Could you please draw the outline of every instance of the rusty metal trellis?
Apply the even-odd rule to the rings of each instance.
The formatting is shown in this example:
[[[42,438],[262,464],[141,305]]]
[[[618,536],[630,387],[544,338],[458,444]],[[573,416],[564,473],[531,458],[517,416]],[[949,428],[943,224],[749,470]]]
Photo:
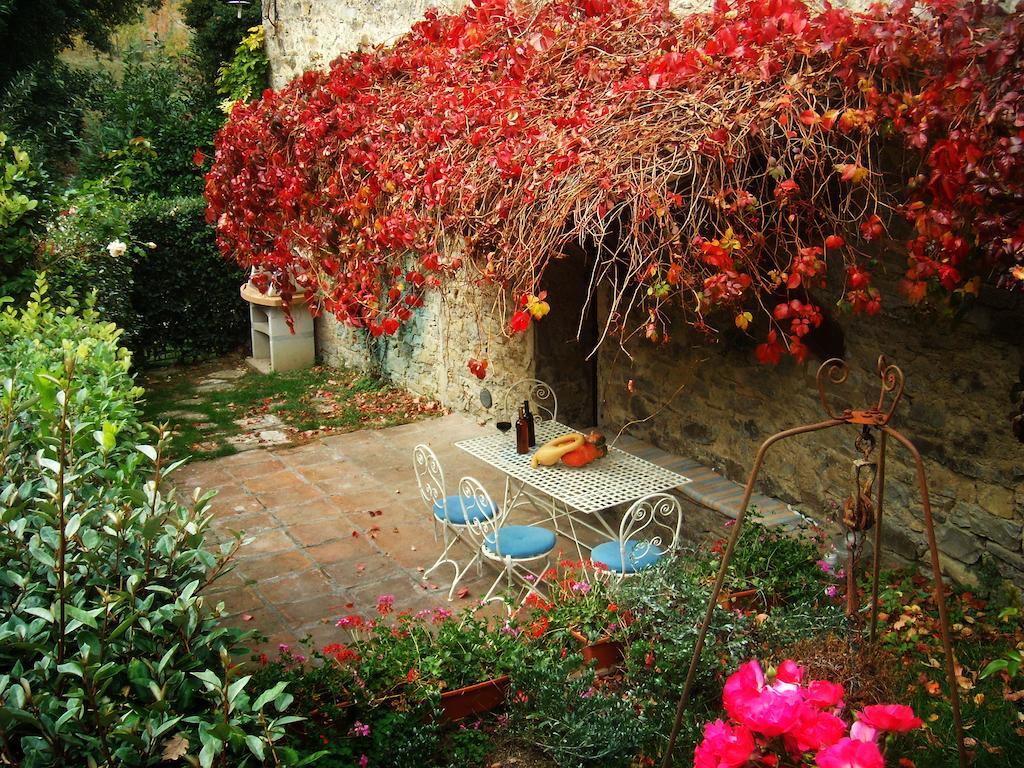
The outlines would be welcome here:
[[[723,587],[727,569],[734,551],[755,484],[768,448],[790,437],[847,425],[861,426],[863,434],[872,429],[880,433],[877,463],[871,598],[870,641],[875,642],[877,634],[878,590],[883,521],[883,508],[887,438],[891,438],[905,447],[914,459],[930,556],[934,597],[938,610],[949,691],[961,768],[966,768],[967,760],[959,702],[958,686],[943,584],[927,484],[921,455],[912,442],[888,424],[903,395],[905,380],[902,369],[888,363],[884,355],[878,358],[877,371],[882,383],[877,404],[864,410],[845,409],[838,412],[831,407],[827,395],[827,385],[840,385],[848,379],[849,369],[845,361],[835,358],[823,362],[817,373],[817,386],[822,406],[829,419],[792,428],[769,437],[758,450],[735,523],[725,549],[707,609],[698,634],[682,694],[679,700],[663,763],[664,768],[671,766],[673,750],[682,724],[682,718],[691,695],[697,669],[713,614]]]

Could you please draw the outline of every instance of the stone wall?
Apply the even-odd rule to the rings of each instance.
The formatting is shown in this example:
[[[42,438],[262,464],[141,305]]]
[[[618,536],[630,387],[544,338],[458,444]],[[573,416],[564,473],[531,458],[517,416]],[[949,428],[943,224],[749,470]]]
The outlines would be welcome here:
[[[534,364],[532,329],[516,343],[505,343],[492,310],[496,292],[464,283],[456,283],[427,295],[425,304],[395,336],[374,340],[372,349],[367,344],[366,335],[344,326],[329,316],[318,318],[316,332],[318,352],[324,363],[367,369],[378,367],[392,380],[415,393],[436,398],[452,409],[484,418],[495,418],[495,411],[481,406],[480,389],[485,386],[496,394],[517,379],[533,374]],[[490,361],[485,385],[467,369],[468,358],[486,356]]]
[[[1024,296],[992,291],[959,322],[925,315],[899,302],[894,285],[884,287],[887,307],[877,318],[842,317],[850,379],[833,390],[841,407],[866,408],[878,398],[877,355],[884,353],[906,373],[906,395],[892,424],[914,441],[923,456],[945,569],[961,581],[975,578],[982,554],[987,552],[1003,575],[1024,585],[1022,530],[1024,526],[1024,447],[1010,434],[1010,393],[1024,359]],[[710,345],[680,326],[667,347],[640,343],[627,348],[631,358],[613,344],[602,347],[598,369],[602,423],[614,427],[655,416],[632,427],[629,432],[664,449],[701,460],[736,481],[745,483],[759,445],[774,432],[825,418],[818,400],[814,377],[820,360],[801,365],[786,360],[775,369],[756,365],[751,343],[726,333],[720,343]],[[817,519],[825,518],[851,492],[854,428],[842,428],[786,440],[768,452],[758,490],[794,504]],[[907,561],[926,557],[923,521],[911,459],[903,448],[890,443],[886,487],[886,553]]]
[[[465,5],[465,0],[277,0],[264,4],[266,43],[266,51],[271,63],[271,83],[276,89],[307,69],[325,69],[333,59],[342,53],[391,41],[408,31],[413,23],[423,18],[425,11],[431,8],[442,10],[457,10]]]

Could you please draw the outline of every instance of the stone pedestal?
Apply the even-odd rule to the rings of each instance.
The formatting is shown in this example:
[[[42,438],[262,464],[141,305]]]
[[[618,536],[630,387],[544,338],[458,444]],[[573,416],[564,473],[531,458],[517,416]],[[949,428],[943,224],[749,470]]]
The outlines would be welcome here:
[[[260,293],[255,287],[248,283],[241,287],[241,295],[250,305],[252,357],[247,359],[250,365],[263,372],[296,370],[313,366],[315,360],[315,354],[313,321],[303,296],[294,296],[289,306],[293,326],[289,328],[281,298]]]

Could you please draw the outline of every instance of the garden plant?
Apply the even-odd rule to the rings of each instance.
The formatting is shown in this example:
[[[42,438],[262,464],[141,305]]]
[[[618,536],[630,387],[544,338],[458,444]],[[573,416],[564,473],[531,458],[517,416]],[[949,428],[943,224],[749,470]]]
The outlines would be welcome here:
[[[841,308],[875,316],[884,298],[872,282],[880,245],[900,244],[906,256],[900,290],[912,302],[962,309],[989,279],[1009,288],[1024,285],[1022,177],[1016,125],[1023,95],[1020,18],[993,5],[937,0],[875,5],[860,13],[838,7],[813,8],[800,0],[744,0],[715,3],[713,9],[676,18],[660,0],[557,0],[535,8],[498,0],[479,0],[455,16],[432,12],[394,44],[340,56],[327,72],[307,71],[284,87],[234,110],[218,141],[205,192],[222,251],[289,296],[298,287],[314,294],[314,306],[375,337],[394,334],[431,291],[460,275],[471,283],[500,285],[496,310],[510,336],[527,330],[559,297],[539,294],[545,267],[577,245],[596,254],[589,292],[607,286],[611,303],[604,338],[665,340],[673,306],[709,336],[735,326],[757,340],[757,359],[774,365],[787,353],[802,362],[808,355],[807,336],[823,322],[823,293],[829,285]],[[482,378],[487,340],[469,368]]]

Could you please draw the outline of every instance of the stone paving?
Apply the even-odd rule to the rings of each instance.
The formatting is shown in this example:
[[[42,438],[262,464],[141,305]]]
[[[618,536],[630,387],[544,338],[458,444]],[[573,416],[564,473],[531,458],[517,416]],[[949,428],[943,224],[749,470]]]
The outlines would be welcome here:
[[[394,594],[396,610],[469,605],[484,594],[497,572],[485,566],[483,574],[463,582],[469,592],[449,603],[446,598],[453,574],[450,566],[443,566],[424,582],[421,570],[433,563],[443,546],[435,539],[430,515],[419,495],[412,466],[412,448],[421,441],[431,445],[443,465],[449,493],[454,493],[460,477],[468,473],[480,479],[496,498],[500,498],[504,477],[454,446],[455,441],[492,431],[463,416],[453,415],[380,430],[367,430],[323,438],[305,445],[254,450],[184,467],[174,480],[181,493],[190,493],[195,486],[219,491],[212,504],[214,538],[226,539],[232,531],[243,531],[253,541],[241,547],[235,569],[216,582],[207,592],[210,598],[224,603],[234,623],[267,634],[269,649],[310,636],[319,646],[338,638],[333,621],[345,613],[372,613],[380,594]],[[575,554],[575,546],[563,539],[558,548]],[[469,557],[469,548],[460,548],[460,557]]]

